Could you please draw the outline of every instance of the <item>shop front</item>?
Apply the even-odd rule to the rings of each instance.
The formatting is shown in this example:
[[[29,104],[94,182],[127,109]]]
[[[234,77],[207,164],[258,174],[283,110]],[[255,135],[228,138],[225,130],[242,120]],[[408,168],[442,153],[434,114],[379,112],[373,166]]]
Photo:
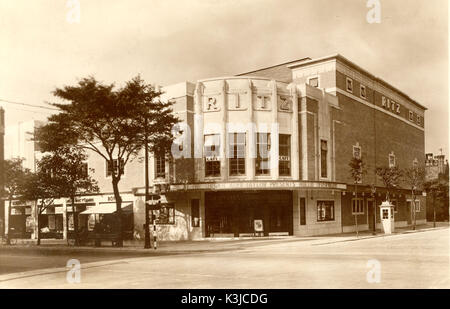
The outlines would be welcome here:
[[[39,217],[39,225],[41,233],[40,234],[42,239],[63,239],[63,232],[64,228],[63,223],[63,205],[61,204],[56,205],[48,206]]]
[[[79,214],[80,221],[79,238],[85,240],[97,238],[95,235],[103,235],[105,236],[119,233],[118,224],[118,219],[116,209],[116,203],[106,202],[104,203],[100,203],[95,206],[90,206]],[[121,222],[122,226],[122,235],[124,240],[133,240],[133,202],[122,202],[122,218]]]
[[[273,235],[293,235],[293,228],[292,224],[293,218],[293,208],[292,191],[266,190],[257,190],[253,191],[233,191],[205,192],[205,207],[206,237],[221,237],[219,236],[234,237],[260,235],[270,236]]]
[[[11,213],[9,225],[9,238],[23,238],[25,239],[30,238],[33,232],[33,219],[31,213],[32,207],[30,203],[26,203],[19,201],[12,201],[11,206]]]

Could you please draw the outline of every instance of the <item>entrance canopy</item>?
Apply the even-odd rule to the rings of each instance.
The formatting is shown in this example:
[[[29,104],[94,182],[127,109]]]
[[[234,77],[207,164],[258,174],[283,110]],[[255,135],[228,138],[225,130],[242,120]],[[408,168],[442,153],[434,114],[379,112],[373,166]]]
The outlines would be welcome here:
[[[92,207],[80,213],[81,214],[111,214],[116,212],[116,204],[114,203],[109,203],[105,204],[101,204],[97,206]],[[133,203],[129,203],[127,204],[122,204],[122,212],[127,213],[129,213],[133,211]]]

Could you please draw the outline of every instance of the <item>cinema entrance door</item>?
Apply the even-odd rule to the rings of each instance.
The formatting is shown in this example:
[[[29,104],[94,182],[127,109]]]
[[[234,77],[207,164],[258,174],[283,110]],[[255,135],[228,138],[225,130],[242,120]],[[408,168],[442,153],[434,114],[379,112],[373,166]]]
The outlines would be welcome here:
[[[205,207],[206,237],[234,237],[251,236],[255,235],[255,220],[263,223],[263,233],[257,233],[265,236],[278,235],[293,235],[293,208],[292,191],[268,190],[252,191],[227,191],[205,192]]]

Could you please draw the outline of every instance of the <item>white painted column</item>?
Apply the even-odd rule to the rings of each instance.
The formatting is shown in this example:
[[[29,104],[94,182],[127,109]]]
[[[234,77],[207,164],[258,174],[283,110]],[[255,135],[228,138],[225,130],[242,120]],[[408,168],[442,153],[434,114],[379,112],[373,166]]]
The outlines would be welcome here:
[[[246,176],[247,180],[253,180],[255,177],[255,167],[256,149],[255,130],[253,114],[253,102],[252,85],[252,81],[248,78],[248,84],[246,96],[247,106],[247,118],[249,122],[248,125],[247,135],[246,156]]]
[[[301,155],[302,180],[308,180],[308,155],[307,148],[308,150],[307,131],[307,110],[306,97],[302,97],[301,100],[300,108],[301,130],[300,135],[301,133],[301,151],[302,157]]]
[[[204,140],[203,133],[203,117],[202,112],[203,96],[202,98],[203,90],[203,83],[197,83],[194,95],[194,158],[194,168],[195,174],[194,181],[200,182],[204,180],[205,171],[203,157],[203,144]]]
[[[298,103],[297,88],[295,84],[289,84],[290,89],[292,104],[292,120],[291,151],[292,177],[293,180],[299,180],[299,140],[298,131],[299,127],[298,118]]]
[[[63,238],[65,241],[68,237],[67,228],[68,228],[67,221],[67,199],[63,198],[62,201],[63,199],[62,212],[63,210],[62,216],[63,214]]]
[[[222,87],[220,96],[221,108],[221,121],[220,148],[220,156],[221,174],[221,178],[223,181],[227,181],[229,172],[228,167],[228,157],[227,153],[228,147],[227,124],[228,120],[227,101],[227,85],[226,80],[222,80]]]
[[[8,216],[10,205],[9,201],[5,200],[4,203],[5,207],[4,208],[5,213],[4,214],[4,234],[7,235],[8,233],[8,228],[10,223],[9,220],[9,216]]]
[[[271,176],[272,179],[277,180],[279,177],[279,132],[278,127],[279,129],[278,118],[278,103],[277,84],[275,80],[271,80],[271,106],[272,110],[271,139],[270,164]]]

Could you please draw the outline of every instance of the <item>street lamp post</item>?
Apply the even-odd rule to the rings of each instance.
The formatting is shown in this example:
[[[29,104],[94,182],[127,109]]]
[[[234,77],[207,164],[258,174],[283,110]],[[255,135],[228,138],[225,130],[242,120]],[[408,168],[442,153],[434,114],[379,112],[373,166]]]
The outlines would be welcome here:
[[[373,214],[374,212],[373,221],[373,229],[372,234],[375,235],[376,235],[376,203],[376,199],[375,195],[376,191],[376,188],[373,184],[371,187],[371,192],[373,199]]]
[[[145,153],[145,240],[144,247],[145,249],[149,249],[151,248],[150,243],[150,230],[149,207],[148,203],[149,197],[149,173],[148,168],[149,170],[148,163],[148,148],[147,127],[147,117],[145,117],[145,131],[144,135]]]

